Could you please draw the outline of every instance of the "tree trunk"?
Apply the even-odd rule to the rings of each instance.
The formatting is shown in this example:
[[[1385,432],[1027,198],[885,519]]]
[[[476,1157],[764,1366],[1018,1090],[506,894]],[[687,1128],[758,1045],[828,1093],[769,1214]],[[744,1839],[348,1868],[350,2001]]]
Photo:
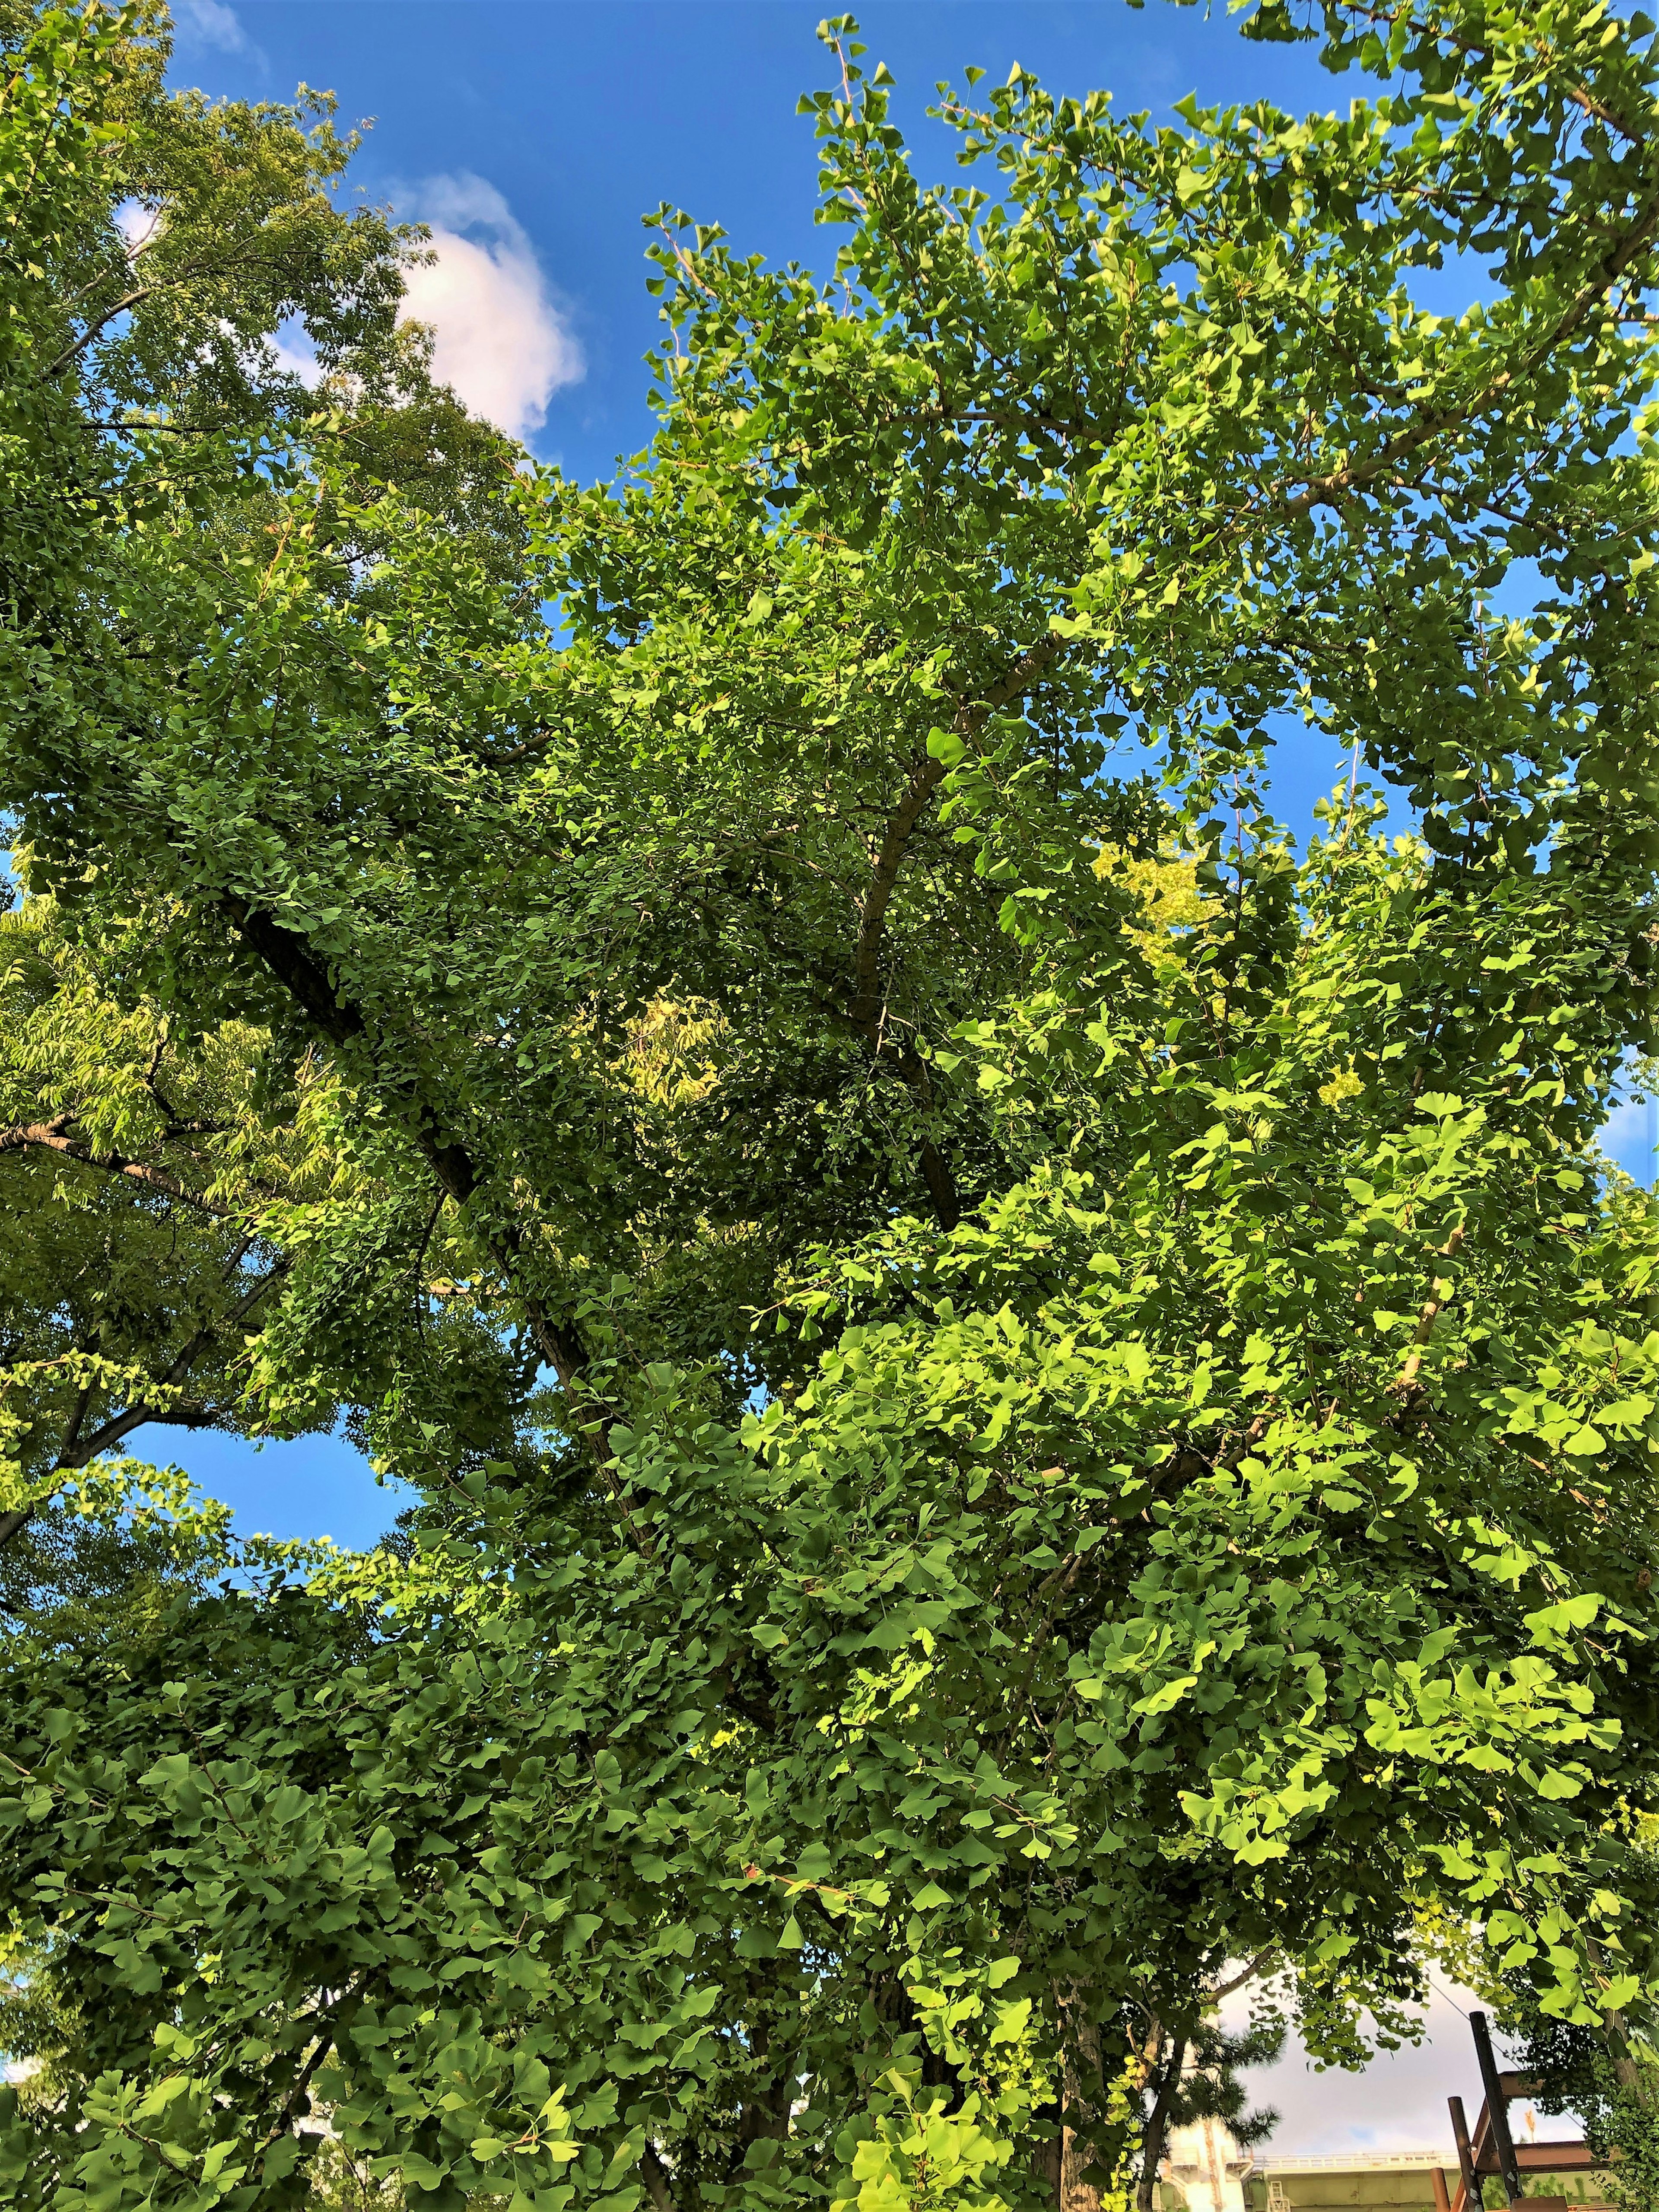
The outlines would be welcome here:
[[[742,2167],[748,2147],[756,2141],[787,2139],[795,2081],[791,2053],[785,2051],[781,2059],[775,2049],[771,2027],[760,2002],[750,2024],[750,2050],[759,2070],[771,2062],[770,2078],[753,2081],[751,2096],[739,2102],[738,2143],[732,2161],[734,2172]],[[751,1977],[751,1995],[762,2000],[768,1993],[765,1976]]]
[[[1057,2103],[1037,2112],[1035,2118],[1052,2124],[1054,2133],[1036,2144],[1033,2161],[1033,2170],[1042,2202],[1054,2212],[1060,2212],[1064,2175],[1064,2129],[1062,2107]]]
[[[1168,2136],[1170,2112],[1180,2082],[1187,2051],[1186,2039],[1176,2036],[1168,2045],[1158,2081],[1158,2093],[1143,2132],[1141,2165],[1136,2196],[1137,2212],[1155,2212],[1153,2194]]]
[[[1102,2119],[1103,2069],[1099,2028],[1074,1996],[1073,2003],[1068,2007],[1070,2035],[1063,2079],[1064,2124],[1059,2144],[1058,2212],[1102,2212],[1099,2184],[1084,2178],[1098,2154],[1093,2132]]]
[[[793,2075],[772,2081],[753,2101],[744,2101],[739,2107],[738,2139],[744,2147],[757,2140],[787,2140],[789,2132],[790,2113],[794,2084]]]
[[[1066,2124],[1060,2145],[1060,2172],[1057,2197],[1058,2212],[1101,2212],[1101,2194],[1098,2184],[1083,2178],[1097,2155],[1091,2138]]]

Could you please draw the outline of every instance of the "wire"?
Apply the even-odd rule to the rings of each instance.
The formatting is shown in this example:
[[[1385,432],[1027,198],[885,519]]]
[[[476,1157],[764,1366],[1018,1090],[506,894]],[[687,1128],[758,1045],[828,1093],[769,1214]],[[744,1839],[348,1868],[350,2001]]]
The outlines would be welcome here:
[[[1427,1978],[1432,1989],[1462,2016],[1467,2020],[1469,2016],[1463,2008],[1430,1975]]]

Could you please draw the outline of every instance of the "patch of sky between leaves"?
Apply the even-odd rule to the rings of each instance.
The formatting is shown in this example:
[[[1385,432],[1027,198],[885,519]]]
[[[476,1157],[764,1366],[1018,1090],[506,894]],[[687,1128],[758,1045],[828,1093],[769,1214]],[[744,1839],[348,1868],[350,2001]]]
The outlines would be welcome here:
[[[126,1449],[135,1458],[152,1464],[181,1466],[201,1492],[233,1509],[237,1536],[269,1535],[282,1540],[309,1541],[327,1536],[342,1550],[369,1549],[391,1529],[398,1514],[418,1501],[419,1492],[395,1478],[378,1477],[365,1455],[337,1432],[283,1439],[254,1440],[219,1431],[184,1432],[157,1424],[140,1428],[127,1440]]]

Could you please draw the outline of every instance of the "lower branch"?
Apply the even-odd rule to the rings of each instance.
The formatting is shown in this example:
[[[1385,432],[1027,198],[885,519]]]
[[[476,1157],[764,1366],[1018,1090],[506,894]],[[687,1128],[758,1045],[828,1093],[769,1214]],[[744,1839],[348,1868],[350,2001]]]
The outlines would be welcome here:
[[[221,903],[245,942],[295,1001],[311,1024],[337,1047],[369,1041],[368,1024],[362,1010],[337,990],[325,966],[306,941],[235,895],[226,895]],[[555,1317],[520,1279],[524,1235],[515,1224],[485,1232],[492,1255],[520,1295],[537,1346],[566,1390],[576,1390],[587,1360],[575,1329]],[[447,1138],[429,1100],[416,1095],[410,1133],[444,1192],[463,1208],[477,1194],[483,1179],[466,1146]]]
[[[356,2015],[362,2002],[375,1970],[365,1968],[355,1985],[344,1993],[293,2083],[274,2123],[260,2143],[261,2151],[269,2149],[289,2130],[299,2117],[313,2075],[334,2047],[337,2037]]]
[[[68,1137],[63,1131],[76,1117],[65,1114],[51,1123],[15,1126],[0,1131],[0,1152],[35,1148],[50,1150],[98,1170],[124,1177],[172,1200],[203,1210],[220,1218],[228,1218],[233,1210],[197,1194],[154,1166],[124,1155],[98,1152]]]

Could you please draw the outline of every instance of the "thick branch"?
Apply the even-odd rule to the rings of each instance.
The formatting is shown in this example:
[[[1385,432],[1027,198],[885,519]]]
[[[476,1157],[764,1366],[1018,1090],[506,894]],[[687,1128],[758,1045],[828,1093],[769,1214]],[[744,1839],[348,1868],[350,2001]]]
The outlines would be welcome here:
[[[81,1470],[148,1421],[190,1427],[213,1426],[222,1416],[222,1409],[199,1403],[164,1405],[142,1399],[85,1436],[80,1433],[92,1389],[89,1384],[81,1395],[52,1473],[63,1475]],[[200,1328],[175,1356],[162,1376],[155,1379],[155,1387],[164,1391],[178,1386],[216,1336],[243,1320],[287,1273],[290,1263],[285,1256],[279,1259],[269,1273],[216,1320]],[[54,1492],[0,1514],[0,1550],[19,1533]],[[247,1247],[246,1239],[236,1255],[237,1263]]]
[[[130,291],[92,322],[82,334],[64,349],[42,374],[41,381],[49,381],[71,366],[111,322],[149,295],[154,288],[146,284]]]
[[[1437,1283],[1422,1308],[1413,1339],[1413,1347],[1395,1389],[1402,1393],[1409,1392],[1416,1382],[1424,1354],[1443,1304]],[[1461,1249],[1466,1233],[1462,1226],[1454,1230],[1436,1256],[1445,1259],[1454,1259]]]
[[[916,824],[950,769],[929,755],[915,769],[887,822],[858,921],[858,939],[852,955],[852,1019],[859,1029],[874,1029],[880,1007],[880,955],[887,932],[887,915]],[[969,699],[956,710],[956,734],[962,738],[976,738],[990,718],[1027,692],[1059,651],[1062,641],[1051,629],[981,699]]]
[[[214,258],[179,268],[172,277],[162,282],[136,286],[94,318],[81,335],[66,346],[43,373],[41,381],[48,381],[72,365],[112,321],[158,291],[176,290],[193,281],[236,265],[235,241],[232,240],[230,250]],[[276,265],[270,258],[255,253],[245,257],[244,267],[270,269]],[[135,263],[153,242],[153,234],[130,252],[129,258]]]
[[[915,769],[886,824],[861,909],[853,960],[853,989],[847,1016],[876,1055],[884,1056],[882,1030],[882,962],[889,909],[915,831],[948,772],[945,764],[929,755]],[[962,702],[954,720],[955,733],[967,742],[978,735],[992,715],[1025,693],[1060,651],[1063,640],[1051,632],[1036,643],[981,700]],[[939,1221],[948,1230],[960,1218],[961,1206],[949,1166],[930,1139],[921,1148],[921,1166]],[[927,1073],[919,1055],[910,1053],[894,1056],[902,1079],[927,1101]]]
[[[1154,2105],[1146,2120],[1142,2138],[1141,2171],[1137,2191],[1137,2212],[1153,2212],[1153,2193],[1169,2130],[1170,2116],[1184,2065],[1187,2046],[1184,2038],[1171,2039]]]
[[[669,2175],[654,2148],[647,2142],[643,2149],[640,2161],[641,2173],[656,2212],[677,2212]]]
[[[1249,1984],[1274,1956],[1275,1953],[1270,1948],[1261,1951],[1247,1963],[1239,1973],[1206,1993],[1206,2002],[1218,2003]]]
[[[880,1006],[879,968],[889,905],[915,829],[947,772],[944,763],[929,756],[915,769],[896,807],[890,816],[861,909],[860,928],[854,957],[854,992],[849,1010],[852,1021],[861,1031],[870,1034],[872,1043]]]
[[[59,1471],[73,1472],[87,1465],[140,1426],[150,1424],[198,1429],[215,1426],[225,1419],[228,1408],[202,1401],[187,1401],[163,1407],[144,1401],[109,1419],[77,1447],[72,1455],[59,1462]]]
[[[76,1116],[66,1114],[48,1123],[15,1126],[0,1131],[0,1153],[32,1148],[48,1149],[99,1170],[122,1176],[175,1200],[193,1206],[221,1218],[229,1218],[233,1210],[198,1194],[149,1164],[114,1152],[100,1152],[63,1134],[63,1131]]]
[[[316,2071],[331,2050],[341,2029],[349,2025],[362,2004],[374,1970],[366,1968],[354,1986],[343,1996],[307,2062],[300,2071],[274,2123],[261,2143],[261,2150],[268,2150],[293,2125]]]
[[[53,1473],[64,1469],[65,1455],[74,1452],[93,1391],[93,1382],[88,1379],[79,1389],[65,1429],[63,1444]],[[10,1509],[0,1515],[0,1548],[13,1539],[30,1521],[42,1499],[36,1498],[20,1507]]]
[[[880,1007],[879,970],[888,909],[915,829],[948,771],[943,763],[930,756],[917,767],[888,822],[860,913],[860,924],[854,957],[854,994],[850,1008],[851,1019],[863,1030],[874,1027]],[[1064,641],[1051,632],[1036,643],[981,700],[963,702],[954,720],[955,733],[967,741],[978,735],[992,715],[1025,693],[1056,656]]]
[[[1556,348],[1574,335],[1659,231],[1659,196],[1656,196],[1602,263],[1595,278],[1583,287],[1551,329],[1510,368],[1495,376],[1464,405],[1427,416],[1387,441],[1370,459],[1307,482],[1303,491],[1281,503],[1281,512],[1288,515],[1304,513],[1321,504],[1334,504],[1346,494],[1386,475],[1442,433],[1462,426],[1514,386],[1525,386]]]
[[[325,966],[305,941],[235,894],[225,894],[222,903],[246,944],[298,1004],[308,1020],[337,1046],[363,1036],[366,1027],[361,1012],[337,994]]]
[[[337,989],[325,965],[304,939],[233,893],[222,902],[245,942],[293,998],[309,1022],[337,1047],[368,1038],[368,1025],[362,1012]],[[525,1239],[517,1224],[508,1224],[486,1233],[493,1255],[520,1292],[538,1347],[567,1389],[575,1386],[586,1364],[586,1352],[574,1332],[550,1315],[539,1300],[517,1280]],[[410,1133],[445,1193],[462,1207],[477,1194],[483,1178],[465,1146],[445,1139],[429,1102],[417,1094]]]

